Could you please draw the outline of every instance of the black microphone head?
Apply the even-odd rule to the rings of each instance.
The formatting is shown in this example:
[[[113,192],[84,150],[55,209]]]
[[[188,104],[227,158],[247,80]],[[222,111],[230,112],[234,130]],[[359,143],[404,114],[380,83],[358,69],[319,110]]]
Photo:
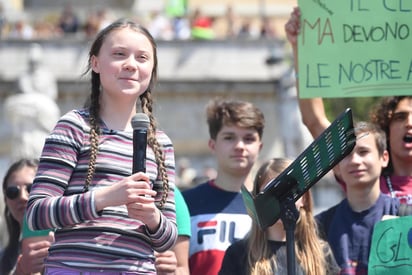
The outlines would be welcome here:
[[[139,129],[148,129],[150,124],[150,120],[148,116],[146,114],[142,113],[137,113],[137,114],[133,116],[131,121],[132,127],[134,130]]]

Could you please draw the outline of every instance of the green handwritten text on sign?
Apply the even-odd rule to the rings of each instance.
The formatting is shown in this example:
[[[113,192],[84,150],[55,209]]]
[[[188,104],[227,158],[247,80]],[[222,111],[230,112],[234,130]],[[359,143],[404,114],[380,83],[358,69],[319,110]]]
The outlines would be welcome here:
[[[389,274],[393,275],[402,274],[412,274],[412,216],[404,216],[404,217],[386,220],[380,222],[375,225],[372,239],[372,243],[369,257],[368,274],[373,275],[378,275]]]
[[[347,0],[343,1],[329,0],[298,0],[301,11],[301,31],[298,41],[298,60],[300,97],[304,98],[319,97],[352,97],[371,96],[412,95],[412,0]]]

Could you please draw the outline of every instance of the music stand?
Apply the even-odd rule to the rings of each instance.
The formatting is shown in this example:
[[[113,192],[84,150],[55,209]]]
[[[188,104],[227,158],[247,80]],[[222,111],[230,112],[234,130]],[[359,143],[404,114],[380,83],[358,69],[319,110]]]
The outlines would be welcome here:
[[[281,218],[285,228],[287,245],[288,275],[295,274],[294,232],[299,213],[294,203],[318,181],[340,161],[351,152],[354,147],[356,142],[351,109],[349,107],[337,117],[328,128],[307,147],[279,176],[267,183],[262,191],[254,197],[243,185],[242,187],[242,195],[246,206],[249,212],[258,223],[262,230],[264,230]]]

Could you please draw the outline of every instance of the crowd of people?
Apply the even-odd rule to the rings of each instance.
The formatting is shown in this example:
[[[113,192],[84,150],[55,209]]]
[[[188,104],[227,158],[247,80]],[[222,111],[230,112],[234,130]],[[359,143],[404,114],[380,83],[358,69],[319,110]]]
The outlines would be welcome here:
[[[165,132],[158,128],[153,112],[158,63],[155,40],[147,29],[133,20],[121,19],[110,23],[97,33],[89,51],[87,72],[90,76],[91,88],[89,99],[83,107],[68,112],[62,116],[46,139],[39,160],[22,159],[10,165],[2,184],[5,204],[4,218],[7,222],[8,242],[0,254],[2,274],[127,274],[288,274],[287,238],[283,221],[279,220],[267,228],[261,228],[248,210],[240,191],[243,185],[256,196],[267,183],[287,168],[291,160],[276,156],[258,164],[259,154],[264,145],[262,141],[265,125],[264,113],[252,103],[230,98],[211,99],[207,106],[205,118],[209,132],[208,146],[216,161],[216,177],[181,192],[176,184],[176,167],[173,143]],[[340,161],[333,170],[337,182],[347,195],[342,201],[315,216],[310,189],[294,203],[299,214],[294,235],[296,274],[368,274],[368,260],[374,226],[387,216],[412,215],[412,96],[396,96],[383,98],[377,109],[371,109],[371,122],[359,122],[355,124],[356,143],[352,152]],[[315,139],[330,125],[321,98],[299,99],[302,120]],[[133,172],[133,128],[130,121],[137,112],[148,115],[146,170]],[[296,7],[284,28],[293,50],[297,72],[297,39],[300,29],[300,10]],[[25,245],[25,230],[34,231],[46,230],[46,235]]]
[[[51,39],[63,37],[74,37],[92,39],[97,33],[118,17],[131,17],[137,22],[147,28],[155,39],[162,40],[180,40],[199,39],[203,40],[216,39],[228,39],[237,38],[248,39],[273,38],[277,36],[274,24],[275,18],[267,16],[263,17],[257,16],[241,16],[237,14],[232,6],[228,6],[226,12],[219,16],[205,14],[200,7],[190,11],[187,6],[179,9],[167,7],[161,10],[156,9],[143,14],[129,16],[130,11],[126,11],[122,14],[114,13],[108,8],[103,7],[89,11],[85,16],[69,4],[64,6],[61,11],[57,11],[52,15],[44,16],[45,18],[30,16],[30,14],[16,18],[8,18],[0,4],[0,38],[7,39]]]
[[[109,11],[109,10],[103,7],[95,10],[91,10],[84,18],[80,17],[71,5],[64,6],[62,10],[47,16],[43,17],[30,16],[30,12],[24,15],[20,15],[15,18],[11,18],[6,15],[0,3],[0,39],[14,39],[31,40],[54,39],[64,37],[77,37],[87,39],[92,38],[102,29],[114,20],[114,16]]]

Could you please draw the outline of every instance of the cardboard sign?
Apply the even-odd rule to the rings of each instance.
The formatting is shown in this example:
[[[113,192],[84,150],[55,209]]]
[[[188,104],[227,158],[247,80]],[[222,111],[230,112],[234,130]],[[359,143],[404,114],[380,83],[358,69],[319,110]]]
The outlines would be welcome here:
[[[352,97],[371,96],[412,95],[412,0],[383,0],[379,1],[357,0],[342,1],[330,0],[298,0],[301,13],[301,32],[298,38],[298,65],[299,73],[298,78],[301,98],[324,97]]]
[[[406,216],[382,221],[375,225],[373,234],[368,267],[368,274],[373,275],[383,275],[385,274],[398,275],[412,274],[412,216]]]

